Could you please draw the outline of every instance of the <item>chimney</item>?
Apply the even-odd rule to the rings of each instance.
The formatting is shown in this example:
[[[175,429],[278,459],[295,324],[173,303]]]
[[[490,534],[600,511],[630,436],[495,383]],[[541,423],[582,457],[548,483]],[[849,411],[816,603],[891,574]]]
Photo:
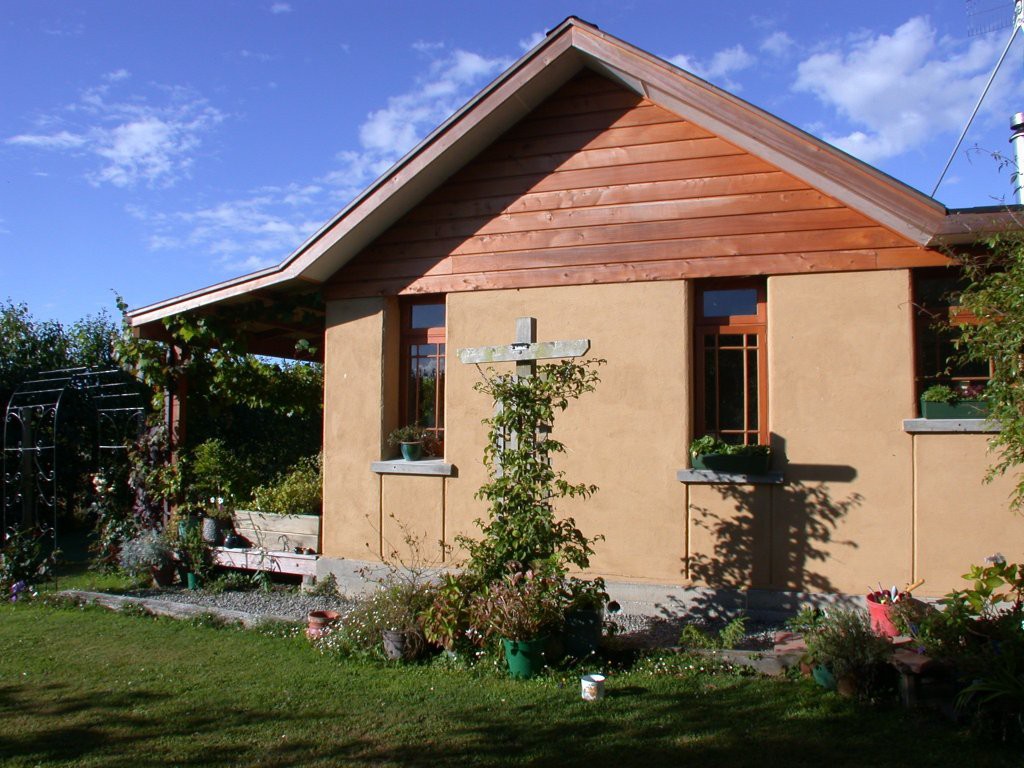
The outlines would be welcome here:
[[[1024,204],[1024,112],[1018,112],[1011,117],[1011,132],[1010,142],[1014,148],[1014,171],[1012,179],[1019,204]]]

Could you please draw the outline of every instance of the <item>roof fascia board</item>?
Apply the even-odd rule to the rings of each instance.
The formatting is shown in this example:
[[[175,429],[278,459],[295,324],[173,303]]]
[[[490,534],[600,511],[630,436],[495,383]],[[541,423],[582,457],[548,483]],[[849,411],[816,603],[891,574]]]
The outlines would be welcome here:
[[[952,212],[943,221],[940,228],[928,244],[935,247],[976,242],[980,238],[990,235],[1024,229],[1024,218],[1020,211],[991,211],[977,212],[964,211],[960,212]]]
[[[636,92],[684,118],[689,119],[742,148],[809,182],[823,191],[922,245],[930,241],[946,215],[946,207],[932,199],[770,114],[718,88],[643,51],[593,29],[575,28],[573,32],[573,44],[594,60],[594,68],[611,68],[621,72],[620,82],[640,81],[643,89]]]

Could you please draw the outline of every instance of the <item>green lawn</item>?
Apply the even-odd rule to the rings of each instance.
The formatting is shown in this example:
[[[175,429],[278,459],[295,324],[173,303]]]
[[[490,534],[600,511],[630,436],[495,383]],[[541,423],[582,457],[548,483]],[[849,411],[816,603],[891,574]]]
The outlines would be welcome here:
[[[868,708],[822,692],[810,682],[702,675],[674,676],[633,671],[610,676],[604,702],[581,702],[576,673],[517,683],[486,671],[447,671],[432,666],[398,667],[320,657],[301,639],[85,609],[56,608],[38,603],[0,606],[0,765],[190,766],[195,765],[410,765],[765,766],[988,766],[1020,764],[1011,752],[958,733],[940,718],[910,715],[896,708]]]

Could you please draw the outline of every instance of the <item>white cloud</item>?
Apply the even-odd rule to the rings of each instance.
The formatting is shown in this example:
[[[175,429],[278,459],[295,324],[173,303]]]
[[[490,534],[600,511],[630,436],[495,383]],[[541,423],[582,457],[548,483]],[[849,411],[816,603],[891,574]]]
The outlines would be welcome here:
[[[407,91],[389,98],[381,108],[368,114],[360,127],[358,148],[344,150],[336,154],[338,165],[320,178],[304,183],[262,187],[201,209],[173,212],[153,212],[136,205],[126,208],[131,215],[145,222],[150,229],[149,248],[156,250],[189,250],[208,254],[222,272],[235,274],[277,264],[428,133],[472,96],[478,89],[510,63],[506,58],[490,58],[464,50],[447,51],[443,46],[423,42],[413,47],[429,58],[426,70]],[[150,139],[159,146],[157,125],[151,134],[144,131],[123,137],[126,145],[137,147]]]
[[[322,181],[351,197],[385,171],[429,132],[450,115],[486,83],[511,63],[507,58],[488,58],[474,52],[457,50],[447,53],[442,46],[421,42],[412,46],[418,51],[432,57],[427,73],[419,78],[410,90],[388,99],[386,106],[369,114],[359,128],[360,149],[338,152],[340,167],[325,174]]]
[[[723,49],[714,53],[709,62],[703,62],[687,54],[679,54],[666,58],[669,62],[704,79],[716,82],[731,91],[739,91],[741,87],[728,76],[731,74],[748,68],[756,64],[756,58],[748,52],[740,43],[729,48]]]
[[[968,45],[938,36],[926,17],[914,17],[899,27],[892,34],[864,35],[846,41],[845,50],[816,54],[799,63],[795,90],[809,92],[834,109],[849,125],[848,131],[825,135],[828,141],[868,162],[874,162],[898,155],[925,141],[937,131],[952,131],[961,128],[982,89],[997,55],[999,40],[978,38]],[[999,100],[990,94],[988,104]]]
[[[546,36],[543,31],[536,31],[528,37],[520,40],[518,44],[521,50],[525,52],[531,49],[540,43]]]
[[[88,156],[100,161],[99,167],[93,167],[86,174],[91,183],[128,187],[143,183],[153,186],[169,186],[187,173],[192,161],[192,153],[200,145],[201,136],[224,119],[224,114],[187,88],[155,86],[162,102],[155,105],[136,95],[113,99],[110,88],[129,79],[127,70],[117,70],[104,76],[105,84],[85,90],[76,102],[39,120],[41,131],[10,136],[4,142],[15,146]]]
[[[763,40],[759,49],[775,57],[780,57],[786,55],[795,45],[794,41],[785,31],[776,31]]]
[[[293,11],[292,6],[286,2],[275,2],[270,7],[270,12],[275,15],[285,14]]]

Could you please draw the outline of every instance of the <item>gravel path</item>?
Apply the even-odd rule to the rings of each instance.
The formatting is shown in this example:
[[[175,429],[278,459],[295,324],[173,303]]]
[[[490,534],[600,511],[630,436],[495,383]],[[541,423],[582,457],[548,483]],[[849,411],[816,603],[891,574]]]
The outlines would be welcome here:
[[[340,597],[313,596],[296,590],[209,592],[203,590],[165,589],[148,589],[129,592],[128,596],[182,603],[215,609],[244,612],[254,616],[303,622],[311,610],[336,610],[343,614],[349,611],[355,604],[353,600]],[[688,621],[680,619],[675,620],[632,614],[619,613],[608,617],[618,628],[617,635],[624,644],[637,647],[668,647],[677,645],[682,628]],[[772,646],[771,638],[778,626],[749,622],[747,640],[739,646],[748,650],[768,649]]]

